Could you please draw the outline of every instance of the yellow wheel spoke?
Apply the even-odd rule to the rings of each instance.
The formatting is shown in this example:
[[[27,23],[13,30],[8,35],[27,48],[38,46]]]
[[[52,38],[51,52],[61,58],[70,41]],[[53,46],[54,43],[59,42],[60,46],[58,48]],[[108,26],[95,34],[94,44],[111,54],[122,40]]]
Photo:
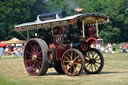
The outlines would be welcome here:
[[[69,63],[69,61],[65,61],[63,62]]]
[[[66,55],[65,58],[69,61],[70,61],[68,57]]]
[[[68,53],[67,53],[71,60],[72,60],[72,56]]]
[[[71,60],[74,60],[72,59],[73,55],[73,52],[71,52]]]
[[[74,61],[75,61],[80,57],[78,56],[76,57],[75,57]]]

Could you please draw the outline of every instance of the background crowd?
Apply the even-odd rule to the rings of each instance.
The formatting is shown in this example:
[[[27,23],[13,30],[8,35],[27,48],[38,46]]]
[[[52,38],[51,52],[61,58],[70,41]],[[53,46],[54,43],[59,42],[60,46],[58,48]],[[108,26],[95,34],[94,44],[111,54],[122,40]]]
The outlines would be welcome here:
[[[24,45],[20,46],[12,46],[0,47],[0,56],[4,57],[9,56],[15,56],[16,57],[23,56],[24,52]]]
[[[115,53],[116,49],[117,51],[118,52],[123,53],[127,53],[128,51],[128,43],[127,45],[124,41],[122,44],[121,42],[118,46],[116,43],[108,43],[106,46],[103,44],[96,43],[91,45],[92,48],[95,48],[99,50],[103,53]]]

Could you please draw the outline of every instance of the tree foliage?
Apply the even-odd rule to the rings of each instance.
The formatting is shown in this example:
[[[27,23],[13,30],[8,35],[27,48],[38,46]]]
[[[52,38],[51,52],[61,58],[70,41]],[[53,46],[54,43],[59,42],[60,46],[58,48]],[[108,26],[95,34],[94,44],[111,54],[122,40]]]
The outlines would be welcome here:
[[[22,38],[19,34],[14,31],[14,27],[15,25],[27,22],[33,21],[35,20],[37,15],[43,13],[51,12],[55,12],[64,10],[66,11],[68,15],[70,15],[74,14],[74,8],[81,7],[84,9],[84,13],[100,13],[109,16],[110,20],[110,22],[104,25],[101,25],[100,32],[100,37],[104,39],[106,43],[107,42],[123,42],[128,41],[128,36],[127,38],[128,30],[128,0],[0,0],[0,34],[3,34],[0,36],[0,40],[6,40],[11,38],[14,37]]]

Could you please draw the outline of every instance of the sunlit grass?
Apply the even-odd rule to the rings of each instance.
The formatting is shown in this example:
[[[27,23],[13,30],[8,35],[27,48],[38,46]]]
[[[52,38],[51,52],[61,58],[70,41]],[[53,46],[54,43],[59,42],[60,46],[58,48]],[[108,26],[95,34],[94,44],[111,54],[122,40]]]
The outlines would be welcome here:
[[[23,58],[22,56],[17,57],[13,56],[3,56],[5,57],[0,57],[0,60],[8,59],[12,59]]]
[[[29,76],[26,71],[24,67],[23,60],[23,58],[16,58],[8,59],[4,59],[0,61],[0,79],[5,78],[1,81],[4,82],[5,81],[9,82],[6,84],[2,83],[2,85],[128,85],[128,53],[118,53],[118,52],[114,54],[107,53],[103,54],[104,56],[104,67],[101,73],[99,74],[89,75],[84,72],[78,76],[74,76],[60,75],[52,68],[49,69],[46,75],[42,76]],[[9,83],[11,84],[8,84]]]

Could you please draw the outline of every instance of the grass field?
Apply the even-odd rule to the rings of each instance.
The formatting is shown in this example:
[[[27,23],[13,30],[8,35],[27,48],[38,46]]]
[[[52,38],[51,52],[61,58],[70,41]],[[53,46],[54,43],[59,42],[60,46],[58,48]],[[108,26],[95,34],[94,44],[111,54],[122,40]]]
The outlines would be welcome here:
[[[29,76],[26,71],[24,67],[23,60],[20,56],[20,58],[0,58],[0,85],[128,85],[128,53],[118,53],[114,54],[103,54],[104,56],[105,62],[104,67],[101,73],[99,74],[91,75],[83,73],[81,75],[77,76],[73,76],[73,77],[65,75],[58,75],[53,68],[50,68],[47,73],[46,75],[42,76]]]

